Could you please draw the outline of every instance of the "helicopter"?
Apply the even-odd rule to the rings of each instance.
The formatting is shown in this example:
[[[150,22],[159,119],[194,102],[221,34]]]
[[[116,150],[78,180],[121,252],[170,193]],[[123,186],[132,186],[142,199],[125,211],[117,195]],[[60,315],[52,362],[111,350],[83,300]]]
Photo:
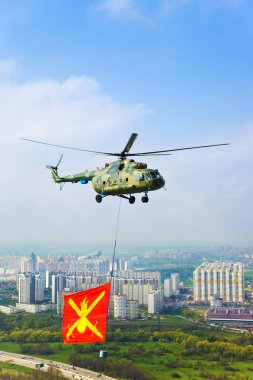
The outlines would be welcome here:
[[[189,147],[145,152],[135,153],[129,153],[138,135],[137,133],[132,133],[124,149],[119,153],[105,152],[89,150],[78,148],[52,144],[40,141],[32,140],[25,138],[20,138],[23,140],[36,143],[63,148],[116,157],[119,158],[115,161],[105,164],[104,168],[91,171],[86,171],[76,174],[64,176],[59,176],[58,172],[58,168],[61,162],[63,156],[62,154],[56,166],[47,165],[47,168],[51,170],[53,180],[61,185],[61,191],[64,184],[68,182],[86,184],[91,181],[93,188],[97,194],[95,198],[98,203],[101,203],[103,199],[108,196],[117,196],[128,200],[131,205],[135,202],[135,196],[132,194],[140,193],[144,194],[141,199],[143,203],[149,202],[148,192],[158,190],[165,186],[165,181],[163,177],[157,169],[152,169],[148,168],[146,163],[133,161],[132,157],[162,156],[171,155],[170,152],[194,149],[214,147],[228,145],[228,143]]]

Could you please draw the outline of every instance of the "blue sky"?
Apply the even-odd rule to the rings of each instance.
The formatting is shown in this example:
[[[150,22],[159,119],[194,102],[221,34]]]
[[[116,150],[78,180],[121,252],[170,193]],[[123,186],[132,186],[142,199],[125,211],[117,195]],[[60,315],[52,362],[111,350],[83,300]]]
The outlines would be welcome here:
[[[0,234],[1,243],[56,244],[62,247],[68,244],[84,245],[91,243],[103,249],[103,244],[113,242],[118,204],[118,198],[107,199],[100,205],[96,205],[91,187],[68,185],[60,194],[44,165],[56,162],[62,150],[19,142],[19,136],[89,149],[117,151],[122,148],[133,131],[140,134],[132,150],[161,149],[226,142],[232,143],[229,147],[207,150],[176,153],[171,157],[147,159],[149,166],[160,169],[166,180],[167,192],[161,190],[150,195],[150,203],[144,206],[139,199],[133,207],[123,201],[119,236],[122,246],[146,243],[161,245],[177,243],[204,244],[253,244],[251,227],[253,206],[252,196],[253,98],[253,26],[252,21],[253,3],[248,0],[76,0],[72,2],[65,0],[46,1],[0,0],[0,118],[2,134],[0,145],[1,170],[0,201],[4,221]],[[65,151],[60,170],[67,174],[104,165],[104,158],[69,151]]]

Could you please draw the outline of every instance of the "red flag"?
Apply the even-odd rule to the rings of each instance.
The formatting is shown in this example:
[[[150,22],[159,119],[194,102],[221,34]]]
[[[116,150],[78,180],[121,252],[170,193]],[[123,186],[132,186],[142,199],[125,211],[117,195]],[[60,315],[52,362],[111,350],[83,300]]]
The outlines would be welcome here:
[[[64,307],[63,312],[62,335],[64,343],[68,344],[75,343],[88,343],[105,341],[106,328],[107,320],[108,304],[110,293],[110,287],[111,283],[106,284],[89,290],[66,295],[64,295]]]

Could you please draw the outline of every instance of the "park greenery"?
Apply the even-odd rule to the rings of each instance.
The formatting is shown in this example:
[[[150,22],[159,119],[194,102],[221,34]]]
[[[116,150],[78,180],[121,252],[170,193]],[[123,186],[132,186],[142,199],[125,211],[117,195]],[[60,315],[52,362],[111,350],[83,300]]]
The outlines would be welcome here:
[[[146,380],[163,380],[176,378],[196,380],[205,379],[228,379],[249,380],[253,379],[253,337],[250,333],[237,334],[196,324],[187,319],[199,318],[199,313],[184,309],[177,315],[161,315],[160,322],[155,319],[131,322],[123,321],[109,321],[108,326],[107,338],[105,343],[73,345],[63,345],[61,335],[61,327],[57,318],[52,312],[44,313],[38,316],[23,314],[7,316],[0,313],[0,344],[2,350],[48,358],[48,359],[60,361],[106,374],[119,379]],[[99,358],[99,350],[104,350],[108,352],[108,358]],[[23,377],[31,380],[36,377]],[[15,379],[15,373],[11,379]]]
[[[56,368],[50,368],[49,372],[44,372],[23,367],[15,365],[8,363],[1,363],[0,361],[0,379],[3,380],[63,380],[65,379]]]

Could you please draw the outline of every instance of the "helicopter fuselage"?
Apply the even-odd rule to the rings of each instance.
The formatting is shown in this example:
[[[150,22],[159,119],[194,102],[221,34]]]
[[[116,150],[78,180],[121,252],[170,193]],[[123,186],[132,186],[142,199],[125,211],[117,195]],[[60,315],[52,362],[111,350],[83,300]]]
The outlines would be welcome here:
[[[55,169],[52,169],[52,175],[55,182],[60,183],[68,182],[86,184],[91,181],[94,189],[97,193],[103,196],[112,195],[119,195],[139,193],[147,193],[164,187],[165,181],[157,169],[148,169],[146,163],[136,162],[131,159],[126,159],[122,160],[119,160],[106,164],[104,168],[93,171],[88,171],[78,174],[60,177]]]
[[[146,163],[135,162],[134,160],[126,160],[119,160],[109,164],[103,169],[97,171],[92,179],[92,184],[94,189],[98,194],[109,195],[132,194],[153,191],[162,188],[165,184],[165,182],[158,170],[148,169]]]

